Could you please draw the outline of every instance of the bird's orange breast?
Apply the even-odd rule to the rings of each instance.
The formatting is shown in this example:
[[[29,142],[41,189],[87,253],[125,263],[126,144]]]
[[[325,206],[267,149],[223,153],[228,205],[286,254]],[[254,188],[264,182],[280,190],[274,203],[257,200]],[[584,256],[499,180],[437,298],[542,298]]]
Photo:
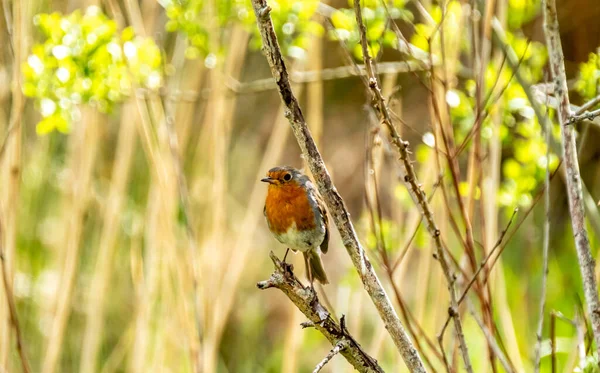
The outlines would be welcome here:
[[[269,185],[265,206],[265,213],[271,230],[275,233],[285,233],[295,222],[297,230],[308,230],[316,228],[314,212],[306,192],[301,186],[292,184],[280,185]]]

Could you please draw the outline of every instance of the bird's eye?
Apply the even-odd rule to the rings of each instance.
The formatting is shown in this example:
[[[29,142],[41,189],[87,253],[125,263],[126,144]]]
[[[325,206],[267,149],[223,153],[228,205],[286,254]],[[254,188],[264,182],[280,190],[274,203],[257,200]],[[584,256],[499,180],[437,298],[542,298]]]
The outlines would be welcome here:
[[[290,173],[286,173],[288,174],[285,174],[283,178],[285,182],[286,181],[290,181],[292,179],[292,175]]]

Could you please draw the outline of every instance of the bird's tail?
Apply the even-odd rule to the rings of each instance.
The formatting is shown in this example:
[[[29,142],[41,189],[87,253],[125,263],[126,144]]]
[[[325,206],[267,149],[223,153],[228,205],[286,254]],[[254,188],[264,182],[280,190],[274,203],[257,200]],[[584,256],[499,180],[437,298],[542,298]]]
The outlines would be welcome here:
[[[313,279],[317,279],[321,284],[328,284],[329,282],[323,266],[323,264],[320,256],[320,252],[317,250],[310,250],[304,253],[305,259],[307,266],[307,274],[309,270]]]

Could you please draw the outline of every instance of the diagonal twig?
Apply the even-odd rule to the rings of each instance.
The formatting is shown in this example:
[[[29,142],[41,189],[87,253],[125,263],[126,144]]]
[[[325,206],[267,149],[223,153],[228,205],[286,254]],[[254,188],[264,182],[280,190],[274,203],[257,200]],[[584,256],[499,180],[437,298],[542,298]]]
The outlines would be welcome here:
[[[470,312],[472,316],[483,333],[485,337],[492,349],[496,357],[497,357],[505,371],[511,373],[515,373],[515,371],[504,353],[498,344],[494,337],[492,333],[475,312],[473,305],[469,301],[469,306]]]
[[[575,115],[579,115],[582,114],[600,103],[600,95],[597,96],[584,104],[575,112]]]
[[[504,230],[501,232],[499,237],[494,246],[487,255],[482,261],[478,268],[471,278],[458,300],[458,305],[460,305],[464,300],[470,289],[477,279],[479,275],[484,268],[489,268],[487,269],[488,274],[491,269],[495,263],[495,261],[488,267],[487,264],[494,255],[497,249],[500,248],[500,253],[494,257],[497,259],[500,256],[504,247],[502,244],[515,217],[518,211],[518,208],[515,208]],[[440,333],[440,337],[442,337],[451,319],[451,314],[446,319],[444,324]]]
[[[20,359],[23,373],[27,373],[31,372],[30,366],[27,358],[19,321],[13,291],[9,279],[3,248],[4,247],[0,246],[0,271],[2,274],[2,279],[6,300],[8,307],[10,320],[15,332],[16,346]],[[2,241],[2,225],[0,221],[0,245]]]
[[[257,283],[257,287],[262,290],[272,288],[276,288],[282,291],[307,318],[308,322],[302,323],[302,327],[313,327],[323,334],[335,348],[340,345],[339,352],[355,369],[362,373],[383,373],[382,369],[374,358],[367,354],[349,333],[345,327],[344,317],[342,317],[339,324],[335,321],[326,309],[320,302],[315,291],[309,286],[304,287],[292,271],[292,266],[282,262],[271,252],[270,257],[274,264],[275,270],[267,280]]]
[[[454,322],[461,353],[467,372],[473,372],[463,331],[456,298],[455,279],[447,262],[441,240],[440,233],[435,221],[424,191],[418,182],[415,170],[410,159],[409,143],[403,140],[399,135],[392,121],[385,99],[382,95],[374,69],[373,62],[370,56],[368,46],[366,34],[366,28],[363,21],[360,0],[355,0],[354,5],[356,20],[359,29],[363,58],[369,79],[369,87],[371,91],[374,106],[382,123],[386,125],[392,138],[392,142],[398,150],[404,173],[404,181],[411,196],[420,209],[427,223],[427,226],[435,244],[437,256],[447,281],[450,295],[451,304],[448,311]]]
[[[361,279],[365,288],[378,311],[380,316],[409,369],[413,372],[425,372],[422,360],[408,336],[359,240],[343,200],[335,187],[309,130],[298,102],[292,91],[287,70],[281,52],[270,15],[271,8],[267,5],[266,0],[251,0],[263,43],[263,51],[266,57],[277,85],[280,96],[286,108],[286,115],[306,161],[315,179],[318,188],[339,231],[345,247]]]
[[[518,208],[515,208],[505,228],[501,233],[496,243],[489,253],[481,263],[477,270],[467,285],[461,296],[458,301],[460,305],[465,298],[472,285],[473,285],[481,271],[485,268],[490,258],[492,258],[495,252],[501,245],[518,211]]]
[[[320,372],[323,367],[337,354],[347,347],[348,342],[344,340],[339,342],[334,346],[334,347],[325,357],[315,368],[312,373],[316,373]]]
[[[596,109],[596,110],[588,112],[583,112],[582,114],[570,116],[566,123],[564,124],[568,125],[577,123],[584,120],[592,120],[597,117],[600,116],[600,109]]]

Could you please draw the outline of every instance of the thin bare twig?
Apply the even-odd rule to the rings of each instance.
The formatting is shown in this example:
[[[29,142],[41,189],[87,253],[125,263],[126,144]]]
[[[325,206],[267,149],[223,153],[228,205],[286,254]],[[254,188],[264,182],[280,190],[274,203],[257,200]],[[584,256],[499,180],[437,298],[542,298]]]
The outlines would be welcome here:
[[[575,112],[575,115],[579,115],[582,114],[600,103],[600,95],[597,96],[584,104]]]
[[[574,326],[576,330],[577,338],[577,346],[579,362],[578,366],[583,373],[586,361],[585,335],[584,330],[586,325],[584,320],[580,317],[579,312],[576,312],[576,316],[574,322]]]
[[[568,125],[571,114],[566,76],[555,0],[543,0],[544,16],[544,28],[550,59],[550,64],[555,86],[555,93],[559,103],[558,108],[558,115],[562,137],[563,155],[567,176],[567,192],[575,245],[577,251],[585,296],[588,306],[593,333],[595,338],[597,351],[600,356],[600,303],[595,275],[595,261],[592,255],[585,220],[585,212],[583,202],[582,186],[576,147],[575,130],[572,126]]]
[[[251,0],[263,42],[263,50],[277,84],[279,93],[286,108],[286,114],[299,145],[317,184],[318,188],[339,231],[347,251],[350,256],[363,284],[407,366],[413,372],[426,372],[422,361],[407,334],[368,258],[359,240],[343,200],[332,183],[331,178],[309,130],[298,102],[292,91],[287,70],[281,52],[270,15],[271,8],[267,5],[266,0]]]
[[[170,101],[185,102],[195,102],[200,99],[205,100],[210,98],[215,91],[226,90],[232,95],[240,95],[253,94],[271,90],[277,89],[277,85],[272,77],[263,79],[259,79],[247,82],[241,82],[228,75],[222,87],[214,88],[205,88],[199,91],[189,90],[172,89],[165,87],[161,88],[158,93],[166,100]],[[363,65],[355,66],[341,66],[316,70],[299,71],[291,70],[289,78],[291,83],[295,84],[310,83],[320,81],[327,81],[366,76],[366,72]],[[382,75],[404,73],[419,71],[423,71],[423,67],[418,62],[410,61],[398,61],[396,62],[383,62],[378,67],[378,74]],[[135,91],[135,95],[144,97],[150,93],[150,89],[139,87]]]
[[[556,313],[553,311],[550,316],[551,316],[550,321],[550,330],[551,340],[550,338],[551,346],[551,371],[552,373],[556,373],[556,318]]]
[[[432,350],[435,355],[442,361],[442,356],[434,342],[430,340],[421,326],[418,321],[407,306],[394,279],[394,265],[391,264],[391,260],[382,227],[382,212],[378,181],[378,174],[381,169],[381,161],[376,163],[375,146],[375,141],[383,141],[380,137],[379,124],[375,119],[375,113],[373,112],[368,116],[372,119],[373,125],[373,129],[369,131],[367,146],[365,165],[365,201],[369,214],[372,232],[376,238],[376,251],[379,255],[380,263],[386,275],[388,282],[392,288],[397,303],[400,308],[400,312],[402,319],[424,362],[430,370],[436,370],[433,366],[426,350],[422,348],[421,338],[424,338],[426,342]],[[402,258],[404,257],[422,221],[422,216],[416,224],[417,228],[405,248],[401,253],[395,263],[400,263]],[[369,180],[373,181],[370,189],[371,184]],[[368,195],[372,195],[371,199]]]
[[[357,65],[357,69],[353,66],[341,66],[333,68],[327,68],[320,70],[298,71],[291,71],[289,80],[293,83],[308,83],[312,82],[334,80],[367,75],[364,65]],[[277,88],[275,81],[271,78],[257,80],[243,83],[229,77],[227,84],[228,88],[237,94],[243,94],[254,93]],[[392,74],[405,73],[415,71],[422,71],[423,69],[418,63],[411,61],[400,61],[396,62],[386,62],[379,65],[378,74]]]
[[[541,361],[541,350],[542,336],[545,313],[545,308],[548,272],[549,272],[548,264],[550,232],[550,165],[550,135],[552,131],[549,121],[545,120],[542,124],[542,131],[544,132],[545,140],[547,145],[546,162],[544,204],[545,216],[543,228],[543,237],[542,258],[543,262],[542,277],[542,286],[540,298],[539,315],[538,323],[536,333],[536,342],[534,356],[534,372],[537,373],[540,371]]]
[[[313,327],[323,334],[333,346],[342,345],[338,352],[359,372],[372,373],[383,373],[382,369],[374,358],[368,355],[349,333],[345,326],[344,316],[342,317],[339,324],[335,321],[326,309],[320,302],[315,291],[309,286],[304,287],[292,271],[292,266],[282,262],[271,252],[270,257],[274,264],[275,268],[269,279],[258,283],[257,287],[262,290],[270,288],[276,288],[282,291],[309,320],[301,324],[303,328]]]
[[[462,294],[458,300],[458,305],[460,305],[466,297],[470,289],[477,279],[482,270],[485,268],[488,262],[494,255],[494,254],[498,248],[503,248],[502,243],[518,211],[518,208],[515,208],[505,228],[501,233],[493,248],[492,248],[488,254],[484,259],[468,283]],[[443,337],[445,331],[451,319],[451,315],[449,315],[446,320],[444,324],[440,333],[440,337]],[[495,260],[487,271],[489,274],[489,272],[495,263]],[[499,254],[495,257],[497,258],[502,254],[502,249]]]
[[[496,357],[501,364],[505,371],[509,373],[514,373],[515,371],[504,353],[498,344],[491,332],[475,312],[473,305],[469,301],[469,306],[470,312],[472,316],[483,333],[488,343]]]
[[[472,372],[471,364],[458,310],[458,304],[456,299],[455,282],[454,277],[446,260],[440,236],[440,232],[435,222],[425,194],[417,179],[416,173],[409,156],[409,143],[401,139],[391,119],[387,104],[381,92],[369,52],[366,34],[366,28],[363,21],[360,1],[354,1],[354,7],[356,19],[359,30],[364,64],[368,73],[370,90],[372,94],[373,104],[378,114],[380,121],[387,126],[393,142],[399,153],[404,173],[404,181],[411,196],[420,209],[427,223],[428,229],[434,241],[438,258],[447,281],[451,300],[451,305],[448,311],[454,321],[457,336],[466,371]]]
[[[600,109],[599,109],[589,112],[585,112],[579,115],[573,115],[569,118],[565,124],[568,125],[577,123],[584,120],[592,120],[597,117],[600,116]]]
[[[479,274],[486,265],[490,258],[492,258],[494,253],[495,253],[496,249],[500,247],[518,211],[518,208],[515,208],[505,228],[501,233],[496,243],[489,253],[481,263],[481,264],[466,287],[458,301],[459,304],[461,304]]]
[[[2,225],[0,221],[0,270],[2,273],[2,278],[7,305],[8,305],[10,320],[15,332],[16,346],[21,362],[23,372],[27,373],[31,372],[24,345],[19,321],[13,292],[9,279],[3,248],[1,245],[2,239]]]
[[[337,354],[347,347],[347,342],[348,341],[345,340],[338,342],[334,347],[325,357],[315,368],[312,373],[316,373],[320,372],[323,367]]]
[[[174,113],[175,109],[173,103],[169,101],[163,102],[164,112],[164,123],[167,130],[169,148],[171,155],[171,159],[177,181],[177,190],[179,197],[180,207],[183,214],[188,250],[188,254],[191,261],[190,265],[191,269],[191,276],[194,306],[193,305],[195,323],[197,328],[197,334],[198,342],[201,343],[203,334],[201,312],[201,303],[199,295],[199,275],[197,259],[198,247],[196,240],[197,236],[194,227],[193,217],[191,213],[189,192],[187,180],[184,172],[180,155],[180,148],[174,122]],[[185,60],[183,53],[177,53],[174,57],[173,63],[178,71],[183,71]],[[177,82],[170,82],[172,86],[179,86],[182,78],[181,73]],[[183,42],[177,38],[178,46]],[[200,370],[199,364],[195,369]]]

